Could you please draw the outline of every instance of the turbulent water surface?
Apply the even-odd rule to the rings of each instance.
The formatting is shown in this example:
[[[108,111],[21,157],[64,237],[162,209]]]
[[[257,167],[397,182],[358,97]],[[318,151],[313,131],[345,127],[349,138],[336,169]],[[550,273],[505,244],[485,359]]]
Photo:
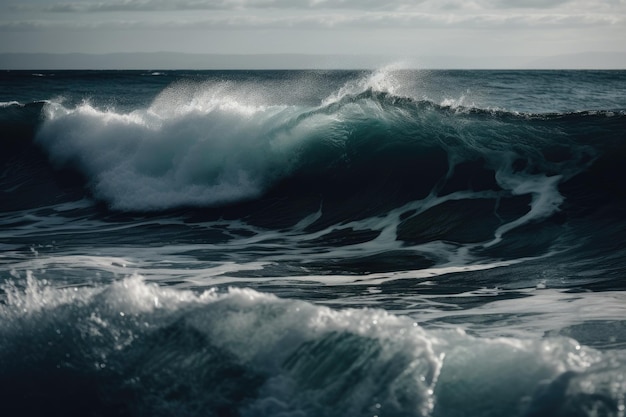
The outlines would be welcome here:
[[[0,411],[1,415],[133,416],[624,416],[626,391],[626,136],[626,71],[414,71],[391,67],[371,72],[348,71],[164,72],[138,71],[16,71],[0,73]]]

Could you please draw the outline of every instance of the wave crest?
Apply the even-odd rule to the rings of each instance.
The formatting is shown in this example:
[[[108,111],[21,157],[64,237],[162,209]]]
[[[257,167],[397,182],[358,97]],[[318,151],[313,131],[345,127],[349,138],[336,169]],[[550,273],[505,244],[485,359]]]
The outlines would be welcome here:
[[[198,96],[193,95],[186,101],[187,106],[181,105],[182,98],[169,101],[160,96],[151,107],[125,114],[96,108],[87,103],[68,109],[57,103],[46,105],[46,120],[39,132],[37,140],[47,149],[54,163],[77,167],[86,174],[96,196],[110,203],[112,208],[120,210],[160,210],[180,206],[211,206],[257,197],[277,177],[290,169],[285,162],[295,156],[297,143],[271,134],[272,129],[290,115],[290,109],[282,107],[254,107],[226,98],[197,102]],[[165,91],[164,95],[171,99],[172,91]]]

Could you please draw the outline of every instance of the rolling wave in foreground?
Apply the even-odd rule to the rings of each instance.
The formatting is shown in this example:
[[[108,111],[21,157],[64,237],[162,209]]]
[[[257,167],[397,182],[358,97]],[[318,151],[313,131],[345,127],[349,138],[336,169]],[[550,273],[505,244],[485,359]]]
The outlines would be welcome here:
[[[373,72],[142,72],[138,71],[8,72],[0,75],[0,123],[3,151],[0,160],[0,390],[8,415],[247,416],[624,416],[626,387],[625,221],[626,91],[624,72],[528,71],[413,71],[388,68]]]

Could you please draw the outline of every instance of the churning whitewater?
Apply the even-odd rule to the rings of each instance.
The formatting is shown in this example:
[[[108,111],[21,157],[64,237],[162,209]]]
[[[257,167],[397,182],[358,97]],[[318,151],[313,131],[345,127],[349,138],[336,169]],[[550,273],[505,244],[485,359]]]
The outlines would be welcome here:
[[[375,71],[241,71],[171,72],[115,71],[5,72],[0,75],[0,195],[0,405],[3,415],[61,414],[75,416],[624,416],[626,388],[626,301],[624,281],[626,254],[626,196],[620,180],[626,177],[626,76],[620,71],[418,71],[391,67]]]

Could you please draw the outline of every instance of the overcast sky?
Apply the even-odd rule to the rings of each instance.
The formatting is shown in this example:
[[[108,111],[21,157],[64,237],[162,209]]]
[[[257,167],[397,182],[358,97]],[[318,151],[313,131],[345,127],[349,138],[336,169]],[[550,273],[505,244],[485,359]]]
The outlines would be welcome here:
[[[173,51],[195,53],[257,54],[272,53],[349,54],[381,54],[401,57],[442,55],[471,57],[482,56],[548,56],[589,52],[626,52],[626,0],[237,0],[0,0],[0,52],[96,53]]]

